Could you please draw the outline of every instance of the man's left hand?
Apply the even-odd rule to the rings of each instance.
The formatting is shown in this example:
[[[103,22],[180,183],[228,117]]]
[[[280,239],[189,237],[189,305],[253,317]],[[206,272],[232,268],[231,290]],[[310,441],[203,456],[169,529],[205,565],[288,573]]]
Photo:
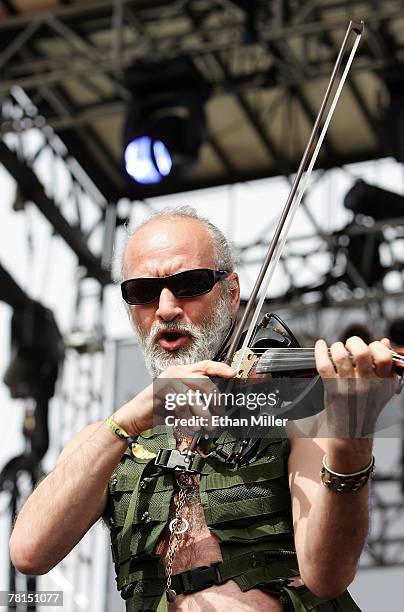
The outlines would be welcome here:
[[[373,435],[377,419],[382,409],[394,393],[397,384],[396,377],[392,370],[392,358],[389,341],[386,337],[380,341],[375,341],[368,345],[358,336],[353,336],[346,341],[345,345],[341,342],[335,342],[329,348],[324,340],[318,340],[315,347],[316,365],[318,371],[322,378],[325,391],[325,410],[329,437],[350,438],[359,438]]]

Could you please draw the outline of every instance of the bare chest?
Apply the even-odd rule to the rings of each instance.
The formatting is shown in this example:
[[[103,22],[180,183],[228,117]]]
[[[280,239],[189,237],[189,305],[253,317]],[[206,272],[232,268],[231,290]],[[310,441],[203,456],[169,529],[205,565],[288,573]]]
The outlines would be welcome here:
[[[178,540],[178,547],[173,562],[173,574],[182,572],[188,569],[211,564],[222,560],[218,538],[211,532],[207,526],[202,505],[199,498],[198,477],[195,477],[196,486],[189,496],[189,499],[185,505],[182,514],[181,526],[189,525]],[[156,553],[162,556],[163,562],[167,565],[169,553],[170,530],[168,524],[164,531],[156,547]],[[176,517],[176,508],[178,504],[178,493],[173,498],[171,505],[170,516],[170,522]]]
[[[268,612],[282,612],[283,608],[278,599],[257,589],[252,589],[246,592],[242,592],[234,581],[230,580],[224,584],[212,586],[204,590],[187,595],[178,596],[175,602],[169,605],[169,612],[204,612],[209,609],[216,610],[230,609],[234,612],[251,612],[261,610]],[[222,560],[221,552],[218,538],[212,534],[207,526],[202,506],[200,502],[197,488],[196,493],[185,507],[182,515],[189,525],[179,541],[179,545],[173,561],[173,574],[180,573],[189,569],[211,564]],[[169,545],[170,531],[167,525],[156,547],[156,554],[160,554],[166,568],[169,560]],[[175,516],[175,509],[178,502],[178,494],[173,499],[171,507],[170,520]]]
[[[186,522],[187,528],[179,539],[177,549],[172,562],[172,574],[180,573],[190,569],[209,565],[222,561],[221,551],[218,538],[208,529],[199,495],[199,476],[194,477],[195,486],[188,497],[181,516]],[[205,612],[209,609],[216,610],[225,610],[230,609],[234,612],[251,612],[259,610],[267,612],[282,612],[283,607],[277,598],[258,589],[252,589],[243,593],[233,579],[219,585],[214,585],[201,591],[186,595],[177,596],[175,603],[169,605],[169,612]],[[170,510],[170,519],[156,546],[155,553],[161,557],[166,569],[170,558],[170,531],[169,524],[177,515],[176,511],[180,495],[176,493],[173,497]],[[183,441],[176,447],[180,449],[186,447]],[[181,521],[181,527],[185,526],[185,522]]]

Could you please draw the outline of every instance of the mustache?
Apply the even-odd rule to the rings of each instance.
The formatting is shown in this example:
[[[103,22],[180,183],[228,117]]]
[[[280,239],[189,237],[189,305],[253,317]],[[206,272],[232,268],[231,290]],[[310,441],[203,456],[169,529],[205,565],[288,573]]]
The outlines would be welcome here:
[[[173,330],[181,332],[186,333],[192,338],[196,338],[198,331],[198,326],[192,324],[178,323],[174,321],[168,321],[154,324],[148,336],[148,343],[154,343],[156,339],[158,334],[162,331],[168,331]]]

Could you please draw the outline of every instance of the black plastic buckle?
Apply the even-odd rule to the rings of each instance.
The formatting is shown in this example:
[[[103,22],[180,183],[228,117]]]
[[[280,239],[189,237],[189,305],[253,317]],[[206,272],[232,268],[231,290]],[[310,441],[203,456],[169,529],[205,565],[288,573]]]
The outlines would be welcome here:
[[[200,566],[200,567],[188,570],[188,576],[191,584],[192,592],[204,589],[209,587],[215,584],[220,584],[220,578],[217,569],[216,565],[212,565],[208,566]]]
[[[264,583],[261,587],[264,591],[274,595],[279,596],[282,594],[282,589],[289,584],[293,580],[290,578],[278,578]]]
[[[192,467],[194,459],[197,456],[196,453],[189,451],[180,451],[176,449],[160,449],[156,457],[155,461],[155,465],[159,467],[163,467],[167,469],[181,470],[182,471],[197,472]],[[162,454],[169,452],[168,458],[164,461],[162,461]]]

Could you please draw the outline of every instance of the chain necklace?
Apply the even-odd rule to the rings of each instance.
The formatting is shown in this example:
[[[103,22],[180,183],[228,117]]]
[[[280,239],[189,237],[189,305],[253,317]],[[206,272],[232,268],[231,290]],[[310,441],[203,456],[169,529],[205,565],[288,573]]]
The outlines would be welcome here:
[[[184,538],[184,534],[188,531],[190,526],[189,522],[184,516],[185,507],[198,503],[199,499],[198,475],[185,472],[178,472],[176,476],[177,483],[179,490],[175,503],[175,511],[174,518],[170,521],[169,526],[170,535],[168,545],[168,559],[166,567],[166,593],[168,601],[171,603],[175,601],[177,594],[171,587],[174,558]],[[185,439],[188,443],[188,438],[181,428],[174,428],[174,434],[179,444]]]
[[[176,425],[173,429],[173,434],[178,444],[180,444],[184,441],[186,441],[188,445],[192,440],[192,436],[185,431],[184,429],[179,426]]]

